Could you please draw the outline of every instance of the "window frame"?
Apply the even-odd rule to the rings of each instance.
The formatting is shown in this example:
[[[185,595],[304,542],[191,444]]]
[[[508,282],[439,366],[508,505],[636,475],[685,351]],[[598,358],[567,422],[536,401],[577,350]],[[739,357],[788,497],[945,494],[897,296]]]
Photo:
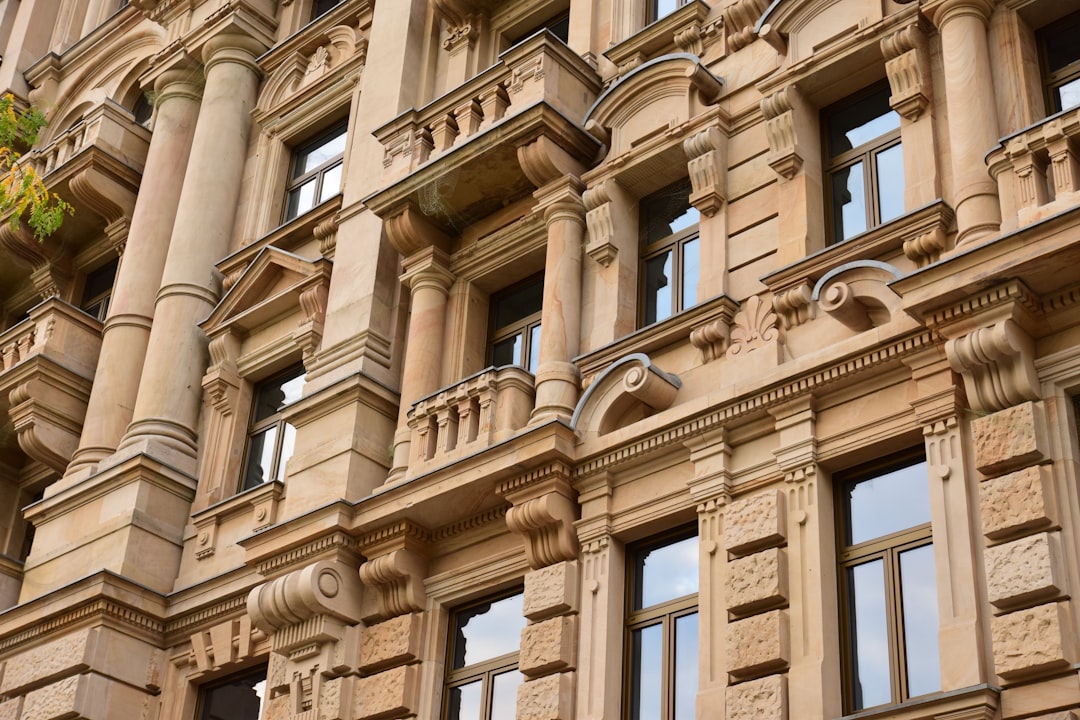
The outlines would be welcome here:
[[[281,385],[298,378],[305,379],[306,369],[301,364],[291,366],[254,384],[244,446],[244,452],[237,492],[241,493],[261,486],[273,481],[277,481],[279,476],[284,480],[284,465],[292,455],[282,458],[282,451],[285,434],[285,427],[290,424],[284,418],[284,411],[294,403],[285,404],[277,411],[258,421],[254,420],[258,409],[258,400],[260,392],[265,388],[272,385]],[[248,476],[252,461],[251,452],[253,439],[270,429],[275,428],[274,445],[269,466],[270,470],[268,477],[259,483],[249,484]]]
[[[341,187],[325,199],[321,199],[326,175],[339,166],[343,168],[340,183],[344,184],[344,158],[348,140],[348,119],[335,124],[294,148],[291,153],[282,211],[283,223],[288,223],[306,214],[341,192]],[[344,138],[346,143],[341,155],[335,155],[319,165],[305,172],[297,174],[299,163],[301,158],[339,138]],[[294,191],[298,190],[315,178],[314,201],[311,206],[290,215],[290,202]]]
[[[636,599],[641,596],[643,559],[649,552],[693,538],[700,542],[698,526],[692,525],[678,528],[633,544],[627,548],[627,577],[625,605],[623,674],[624,681],[622,717],[628,720],[634,719],[634,689],[636,680],[633,652],[635,632],[658,625],[661,629],[662,656],[660,660],[662,669],[661,686],[661,720],[673,720],[675,709],[675,690],[676,665],[674,656],[676,645],[675,623],[680,618],[700,613],[700,571],[698,567],[699,583],[697,592],[640,608],[635,608]],[[698,670],[696,661],[693,669],[696,675]]]
[[[649,25],[676,11],[682,7],[691,3],[694,0],[675,0],[675,8],[663,14],[659,14],[659,4],[664,0],[646,0],[645,5],[645,26]]]
[[[236,672],[229,675],[204,684],[199,684],[195,707],[195,717],[199,720],[207,720],[206,693],[257,676],[261,677],[264,684],[264,692],[256,718],[261,717],[269,697],[268,687],[269,675],[269,663],[263,663]]]
[[[844,713],[853,713],[903,703],[915,698],[932,695],[940,689],[919,695],[910,695],[907,664],[905,621],[902,607],[904,586],[900,569],[900,554],[924,547],[933,548],[932,518],[923,523],[851,545],[847,545],[846,532],[851,522],[851,509],[847,502],[847,488],[903,469],[921,465],[927,466],[925,451],[920,447],[909,450],[834,476],[836,511],[838,605],[840,612],[840,655],[842,678],[842,694]],[[855,646],[853,593],[850,584],[848,570],[880,559],[882,563],[886,625],[888,641],[890,698],[888,702],[869,706],[857,704],[855,700]],[[928,495],[930,478],[928,471],[925,475]],[[935,597],[937,591],[935,562]]]
[[[689,199],[692,192],[692,186],[689,177],[684,177],[640,198],[638,202],[639,216],[639,243],[640,251],[637,289],[638,301],[637,326],[641,329],[660,323],[699,304],[696,286],[693,304],[684,305],[683,301],[686,279],[685,267],[686,263],[685,246],[694,241],[700,241],[700,212],[698,222],[668,235],[650,239],[648,235],[648,225],[644,220],[643,205],[657,196],[684,187],[686,191],[686,210],[696,210]],[[647,322],[645,313],[648,295],[646,284],[648,276],[646,270],[649,261],[664,254],[670,250],[672,254],[671,292],[672,308],[668,315]],[[698,280],[700,285],[700,247],[699,243]]]
[[[114,258],[93,270],[86,273],[83,280],[83,286],[79,308],[84,312],[102,322],[106,319],[116,284],[116,280],[119,268],[119,258]],[[90,288],[93,281],[103,276],[109,270],[112,278],[106,289],[88,297],[87,292]]]
[[[535,374],[537,368],[530,367],[531,353],[533,349],[532,331],[539,329],[541,331],[544,272],[540,271],[493,293],[489,299],[489,316],[487,342],[485,353],[487,365],[492,367],[495,363],[494,354],[496,346],[505,341],[518,335],[522,336],[522,363],[515,365]],[[536,283],[540,286],[541,305],[536,311],[516,321],[500,327],[495,326],[499,304],[515,293]],[[541,337],[537,337],[538,344]],[[539,353],[539,347],[535,348]]]
[[[457,668],[454,667],[454,662],[458,629],[458,619],[460,614],[484,604],[492,604],[519,595],[523,597],[525,591],[519,586],[503,592],[481,598],[452,609],[449,613],[448,638],[446,649],[446,671],[443,684],[441,720],[448,720],[450,711],[450,693],[453,688],[467,685],[479,680],[481,684],[481,720],[491,720],[494,683],[494,678],[499,675],[518,670],[520,658],[520,637],[517,650]],[[524,615],[522,623],[524,627]]]
[[[1080,50],[1078,50],[1075,60],[1055,71],[1050,71],[1050,61],[1048,49],[1048,38],[1060,34],[1068,35],[1070,30],[1080,31],[1080,11],[1076,11],[1054,21],[1036,32],[1036,42],[1039,58],[1040,75],[1047,117],[1063,111],[1058,102],[1057,90],[1070,83],[1080,81]],[[1078,105],[1068,109],[1077,109]]]
[[[886,113],[874,117],[882,117],[890,112],[897,113],[888,103],[891,90],[886,79],[871,85],[821,110],[821,143],[823,159],[824,190],[826,218],[826,246],[837,245],[889,222],[894,218],[882,221],[880,185],[876,160],[880,155],[899,146],[902,154],[902,130],[900,121],[895,128],[860,145],[833,155],[831,146],[830,129],[832,120],[843,115],[877,95],[885,96]],[[833,177],[854,166],[861,162],[864,168],[865,228],[847,237],[838,236],[837,209],[835,202]]]

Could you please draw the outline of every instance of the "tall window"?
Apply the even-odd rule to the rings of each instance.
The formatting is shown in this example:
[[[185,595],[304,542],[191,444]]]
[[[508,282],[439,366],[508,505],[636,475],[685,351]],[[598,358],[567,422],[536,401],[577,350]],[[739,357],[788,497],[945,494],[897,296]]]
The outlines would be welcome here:
[[[294,155],[291,175],[287,191],[285,221],[292,220],[338,193],[341,189],[343,156],[346,142],[346,124],[343,123],[298,149]]]
[[[940,690],[937,598],[930,521],[929,483],[926,462],[921,458],[909,458],[840,480],[841,545],[840,556],[846,706],[849,711],[898,702]]]
[[[904,179],[899,116],[889,105],[889,86],[883,83],[827,109],[823,114],[825,132],[827,189],[831,211],[831,242],[839,242],[891,220],[904,212]]]
[[[648,0],[647,9],[647,22],[651,23],[667,15],[690,2],[690,0]]]
[[[522,674],[517,670],[520,635],[525,623],[523,612],[523,595],[519,592],[510,596],[484,602],[458,610],[453,614],[445,702],[445,720],[498,720],[515,717],[517,690],[522,681]]]
[[[632,553],[629,606],[627,620],[629,657],[628,661],[627,703],[629,720],[694,720],[698,681],[698,538],[696,534],[681,533],[641,547]]]
[[[503,291],[492,295],[490,303],[491,311],[489,354],[490,364],[498,367],[506,365],[518,365],[533,373],[537,369],[540,343],[542,302],[543,298],[543,273],[531,277]]]
[[[295,443],[295,428],[283,419],[282,411],[300,398],[305,378],[303,368],[297,367],[261,383],[256,387],[241,490],[247,490],[265,482],[281,480],[284,474],[285,464],[292,454]]]
[[[1049,114],[1080,106],[1080,45],[1076,39],[1080,31],[1080,12],[1068,16],[1041,31],[1038,36]]]
[[[312,20],[317,19],[341,3],[344,0],[314,0],[312,8]]]
[[[510,40],[508,45],[513,46],[530,37],[542,30],[547,29],[564,43],[568,43],[569,25],[570,20],[569,11],[564,11],[537,25],[532,26],[527,31],[514,35]]]
[[[700,244],[698,236],[699,212],[689,202],[691,187],[687,178],[641,200],[639,208],[639,219],[643,252],[641,274],[641,325],[645,326],[655,323],[696,304],[700,265]]]
[[[265,695],[267,672],[265,666],[256,670],[233,676],[221,682],[201,687],[199,695],[199,710],[197,716],[200,720],[258,720]]]
[[[114,259],[102,267],[87,274],[85,281],[80,307],[83,311],[101,321],[105,320],[110,302],[118,266],[118,261]]]

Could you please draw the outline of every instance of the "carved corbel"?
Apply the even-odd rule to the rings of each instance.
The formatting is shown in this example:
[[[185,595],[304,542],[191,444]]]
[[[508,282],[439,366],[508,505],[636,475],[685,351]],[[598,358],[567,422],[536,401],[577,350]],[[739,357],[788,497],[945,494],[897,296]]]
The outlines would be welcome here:
[[[734,52],[750,44],[755,38],[754,27],[768,5],[768,0],[737,0],[723,9],[723,23],[726,35],[728,52]]]
[[[766,120],[766,131],[770,149],[767,160],[770,166],[783,178],[790,179],[796,175],[803,163],[802,151],[798,139],[795,114],[795,106],[799,102],[798,91],[792,86],[788,86],[761,100],[760,104],[761,110]]]
[[[299,302],[303,315],[298,328],[293,334],[293,340],[301,348],[304,364],[309,365],[313,360],[315,354],[321,343],[324,326],[328,293],[328,282],[320,282],[303,290],[299,295]]]
[[[43,301],[53,297],[67,297],[70,291],[72,276],[70,268],[70,258],[55,238],[46,238],[40,242],[26,226],[20,222],[14,227],[8,222],[1,222],[0,227],[0,247],[31,268],[31,280]]]
[[[191,660],[196,666],[199,673],[205,673],[245,661],[255,654],[255,645],[265,639],[265,633],[253,627],[250,617],[244,615],[239,618],[223,622],[195,633],[190,637],[191,649]]]
[[[886,71],[892,93],[890,100],[891,107],[908,120],[916,120],[927,109],[932,97],[931,79],[927,41],[921,22],[917,21],[880,40],[881,49],[886,61]]]
[[[689,199],[690,203],[708,217],[712,217],[722,208],[725,201],[726,160],[724,151],[726,146],[724,135],[718,127],[712,126],[686,139],[683,144],[684,151],[688,159],[688,171],[692,186],[692,192]]]
[[[787,55],[788,49],[788,40],[787,35],[781,32],[769,23],[761,25],[757,32],[757,37],[765,41],[781,55]]]
[[[813,319],[815,306],[812,299],[812,289],[809,282],[804,280],[795,286],[781,290],[775,290],[773,298],[773,308],[781,320],[782,329],[787,331],[799,326]]]
[[[402,521],[389,527],[370,533],[359,541],[361,550],[368,559],[359,569],[359,577],[364,585],[376,592],[376,609],[365,608],[362,619],[368,623],[385,620],[423,610],[425,606],[424,580],[427,573],[427,554],[428,534],[426,530],[407,521]]]
[[[579,546],[574,524],[577,517],[576,494],[569,482],[569,468],[561,463],[554,463],[524,475],[501,483],[495,491],[513,505],[506,513],[506,522],[510,530],[524,536],[526,556],[531,568],[535,570],[577,557]]]
[[[336,249],[337,234],[340,222],[340,218],[336,213],[330,217],[317,224],[313,230],[313,235],[319,244],[320,254],[329,259],[333,259]]]
[[[945,229],[941,226],[936,226],[915,236],[904,240],[903,245],[903,251],[906,257],[915,262],[918,267],[922,267],[937,261],[947,246]]]
[[[540,136],[534,140],[517,148],[517,156],[520,167],[530,182],[539,188],[554,180],[568,175],[579,178],[585,169],[582,164],[548,137]]]
[[[13,388],[9,394],[9,415],[21,448],[29,457],[42,463],[56,473],[63,474],[78,446],[86,409],[86,400],[76,400],[44,378],[34,378]]]
[[[636,240],[634,229],[627,224],[631,200],[616,179],[606,179],[584,191],[583,197],[588,235],[585,252],[603,267],[609,267],[615,260],[619,252],[620,242],[625,243],[632,234]]]
[[[125,218],[130,219],[134,208],[136,193],[94,168],[88,168],[72,177],[69,184],[70,190],[80,205],[89,209],[110,224]]]
[[[812,297],[820,306],[823,311],[835,318],[854,331],[859,332],[885,324],[894,316],[901,313],[901,299],[886,284],[902,275],[897,268],[879,261],[856,261],[835,269],[821,278],[815,286]]]
[[[702,353],[703,362],[707,363],[720,358],[727,352],[730,342],[732,325],[737,307],[732,303],[721,306],[719,317],[693,328],[690,334],[691,344],[699,349]]]
[[[407,257],[426,248],[434,247],[444,251],[449,249],[451,242],[449,237],[432,220],[411,204],[407,204],[389,215],[385,220],[384,226],[388,237],[396,250],[402,255]]]

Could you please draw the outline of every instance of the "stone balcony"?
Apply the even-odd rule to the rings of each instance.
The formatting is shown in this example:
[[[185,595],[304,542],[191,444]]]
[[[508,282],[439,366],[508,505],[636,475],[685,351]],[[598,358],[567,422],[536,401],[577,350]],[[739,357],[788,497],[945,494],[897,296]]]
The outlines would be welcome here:
[[[22,451],[54,472],[62,474],[78,444],[101,344],[102,323],[55,297],[33,308],[26,319],[0,335],[0,426],[13,427]]]
[[[527,424],[534,404],[534,379],[531,373],[517,366],[488,368],[434,394],[418,400],[410,411],[409,424],[412,434],[412,453],[407,476],[414,476],[482,450],[510,437]]]
[[[386,151],[383,159],[385,188],[365,200],[369,207],[384,219],[396,215],[401,207],[411,204],[450,233],[535,189],[518,163],[517,148],[544,135],[572,156],[588,163],[595,155],[599,143],[579,125],[600,91],[600,81],[593,68],[546,30],[527,39],[502,53],[496,64],[421,109],[407,111],[374,132]]]

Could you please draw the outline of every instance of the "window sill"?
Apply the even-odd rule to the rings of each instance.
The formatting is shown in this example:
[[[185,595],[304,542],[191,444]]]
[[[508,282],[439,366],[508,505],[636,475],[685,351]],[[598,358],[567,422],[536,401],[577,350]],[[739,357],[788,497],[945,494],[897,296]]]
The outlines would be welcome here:
[[[284,494],[284,484],[279,481],[271,481],[246,490],[193,514],[191,519],[195,529],[195,556],[198,561],[213,556],[218,548],[222,525],[229,525],[228,536],[236,538],[245,537],[271,526],[275,521],[277,508]]]
[[[897,704],[883,705],[859,712],[841,716],[840,720],[875,720],[886,718],[890,720],[928,720],[957,713],[965,713],[964,717],[993,717],[999,705],[1000,690],[984,684],[962,689],[928,695]]]

